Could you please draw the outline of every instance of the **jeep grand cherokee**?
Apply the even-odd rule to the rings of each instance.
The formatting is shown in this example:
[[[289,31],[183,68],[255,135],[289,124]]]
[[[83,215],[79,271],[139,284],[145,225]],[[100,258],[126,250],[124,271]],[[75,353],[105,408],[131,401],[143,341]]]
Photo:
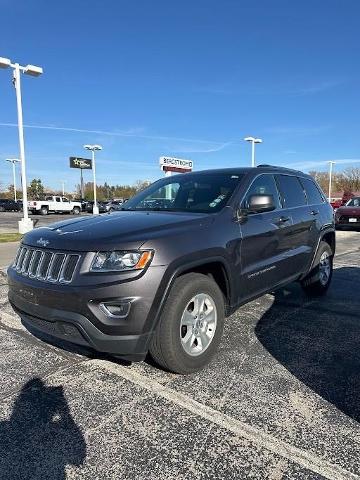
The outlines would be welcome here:
[[[219,346],[225,319],[242,304],[294,281],[299,281],[308,294],[319,295],[325,293],[331,281],[335,241],[333,211],[315,181],[309,176],[298,171],[270,166],[260,166],[256,168],[234,168],[181,174],[159,180],[127,202],[121,211],[103,215],[68,220],[35,230],[25,235],[13,264],[8,269],[10,302],[32,332],[44,332],[53,336],[132,360],[142,360],[149,353],[159,365],[174,372],[190,373],[205,367]]]

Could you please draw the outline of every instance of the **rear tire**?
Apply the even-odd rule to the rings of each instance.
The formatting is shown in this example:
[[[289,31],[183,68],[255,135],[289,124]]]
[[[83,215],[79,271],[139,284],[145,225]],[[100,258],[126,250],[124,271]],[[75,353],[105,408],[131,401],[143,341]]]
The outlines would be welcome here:
[[[321,241],[316,255],[313,268],[307,276],[301,283],[303,290],[310,296],[320,296],[326,293],[330,285],[333,272],[333,253],[328,243]]]
[[[40,211],[41,215],[47,215],[48,213],[48,208],[46,206],[42,206],[44,207],[41,207]]]
[[[80,213],[80,208],[78,207],[74,207],[72,211],[73,214],[75,215],[79,215]]]
[[[0,207],[0,212],[5,212],[5,207],[1,206]]]
[[[190,273],[179,277],[175,280],[149,347],[149,352],[154,361],[162,367],[175,373],[188,374],[201,370],[208,364],[216,352],[221,340],[224,322],[224,296],[215,281],[205,275],[196,273]]]

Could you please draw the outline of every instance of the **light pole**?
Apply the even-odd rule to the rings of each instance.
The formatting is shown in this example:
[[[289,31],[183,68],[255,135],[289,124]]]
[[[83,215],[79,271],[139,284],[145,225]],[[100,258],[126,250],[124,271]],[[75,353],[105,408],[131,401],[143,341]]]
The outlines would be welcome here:
[[[62,194],[64,197],[65,193],[65,183],[67,182],[63,181],[61,182],[62,184]]]
[[[329,203],[331,202],[331,198],[332,184],[332,180],[333,164],[334,166],[336,162],[332,161],[329,161],[329,182],[328,199]]]
[[[13,70],[13,83],[15,88],[17,104],[18,126],[19,143],[21,167],[22,186],[23,194],[23,217],[19,222],[19,233],[25,233],[33,229],[33,222],[28,216],[27,193],[26,168],[25,159],[24,134],[23,127],[22,101],[21,98],[21,73],[37,77],[43,73],[43,69],[40,67],[32,65],[22,66],[17,63],[12,63],[10,59],[0,57],[0,68],[7,68],[11,67]]]
[[[16,163],[18,163],[21,161],[18,159],[13,158],[11,159],[7,159],[5,160],[11,163],[12,163],[13,177],[14,194],[14,198],[15,202],[17,201],[16,182],[16,167],[15,169]]]
[[[252,145],[251,166],[254,167],[255,167],[255,144],[260,143],[262,143],[262,139],[249,136],[250,137],[245,137],[244,140],[251,143]]]
[[[95,155],[95,151],[99,151],[102,150],[102,146],[98,145],[91,145],[87,144],[83,146],[86,150],[90,150],[92,153],[92,161],[93,179],[94,193],[94,197],[93,214],[99,214],[99,209],[97,204],[96,191],[96,172]]]

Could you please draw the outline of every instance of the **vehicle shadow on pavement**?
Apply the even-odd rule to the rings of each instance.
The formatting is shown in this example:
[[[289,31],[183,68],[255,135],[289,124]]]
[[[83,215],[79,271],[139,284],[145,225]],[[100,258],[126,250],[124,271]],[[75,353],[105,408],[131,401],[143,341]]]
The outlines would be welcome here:
[[[15,401],[11,415],[9,419],[0,423],[0,478],[8,480],[44,479],[65,480],[66,476],[65,466],[69,465],[78,466],[82,465],[86,456],[86,444],[83,434],[72,418],[63,390],[63,386],[47,387],[40,378],[33,378],[23,386]]]
[[[258,322],[255,329],[256,336],[269,353],[297,378],[319,395],[355,421],[360,422],[360,305],[360,268],[344,267],[335,270],[331,287],[323,298],[311,299],[299,293],[300,288],[297,284],[275,293],[274,303]]]

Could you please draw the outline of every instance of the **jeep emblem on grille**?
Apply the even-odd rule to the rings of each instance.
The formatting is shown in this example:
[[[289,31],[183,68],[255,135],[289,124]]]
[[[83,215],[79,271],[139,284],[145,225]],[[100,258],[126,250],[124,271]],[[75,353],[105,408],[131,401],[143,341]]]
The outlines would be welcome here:
[[[44,239],[41,237],[38,241],[37,239],[37,244],[42,245],[40,246],[46,247],[50,242],[48,240]]]

